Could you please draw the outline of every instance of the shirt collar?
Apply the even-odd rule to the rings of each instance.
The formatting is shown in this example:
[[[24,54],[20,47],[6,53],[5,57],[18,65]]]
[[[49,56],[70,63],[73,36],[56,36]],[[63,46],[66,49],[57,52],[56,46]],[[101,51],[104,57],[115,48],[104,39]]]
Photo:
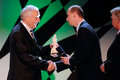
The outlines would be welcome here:
[[[85,22],[84,18],[82,21],[80,21],[76,29],[77,33],[79,28],[79,27],[84,20]]]
[[[27,30],[29,33],[30,35],[30,30],[32,30],[29,26],[22,21],[21,22]]]
[[[117,33],[118,35],[120,33],[120,29]]]

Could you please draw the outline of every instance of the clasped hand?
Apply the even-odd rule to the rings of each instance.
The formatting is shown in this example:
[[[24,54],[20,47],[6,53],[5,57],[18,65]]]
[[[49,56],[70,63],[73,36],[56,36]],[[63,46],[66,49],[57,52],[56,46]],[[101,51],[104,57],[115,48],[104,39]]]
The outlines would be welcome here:
[[[67,57],[61,57],[63,56],[60,57],[62,62],[67,65],[70,65],[69,58],[70,60],[70,56],[67,54],[66,53]]]
[[[47,70],[48,71],[50,72],[51,71],[55,70],[55,63],[50,60],[49,59],[48,64],[49,64]]]

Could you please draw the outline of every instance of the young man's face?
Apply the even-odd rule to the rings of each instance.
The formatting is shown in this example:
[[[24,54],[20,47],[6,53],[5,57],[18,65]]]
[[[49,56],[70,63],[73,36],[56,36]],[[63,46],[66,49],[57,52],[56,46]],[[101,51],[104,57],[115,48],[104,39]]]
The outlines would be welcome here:
[[[68,21],[68,23],[72,26],[74,26],[74,22],[75,22],[74,18],[74,14],[70,12],[72,11],[68,10],[67,12],[67,16],[66,21]]]

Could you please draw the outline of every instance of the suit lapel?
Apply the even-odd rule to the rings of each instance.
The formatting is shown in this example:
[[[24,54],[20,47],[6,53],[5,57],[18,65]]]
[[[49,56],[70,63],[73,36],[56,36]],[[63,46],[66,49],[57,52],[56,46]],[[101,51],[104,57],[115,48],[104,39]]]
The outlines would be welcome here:
[[[32,39],[32,38],[27,30],[23,25],[21,22],[20,25],[22,34],[24,37],[25,40],[26,38],[28,42],[29,40],[30,44],[31,42],[35,44],[37,43],[37,40],[36,39]]]
[[[83,21],[79,26],[78,32],[77,30],[76,32],[76,36],[78,36],[79,29],[81,28],[84,23],[86,23],[86,21]]]

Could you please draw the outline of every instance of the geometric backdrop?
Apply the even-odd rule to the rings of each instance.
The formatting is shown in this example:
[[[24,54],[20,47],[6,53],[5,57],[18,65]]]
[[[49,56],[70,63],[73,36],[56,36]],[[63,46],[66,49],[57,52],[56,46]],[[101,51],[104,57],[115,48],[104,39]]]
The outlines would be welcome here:
[[[39,44],[43,46],[52,43],[52,39],[51,39],[55,33],[57,36],[57,40],[59,44],[63,47],[66,52],[66,53],[70,54],[72,53],[74,49],[74,45],[75,29],[69,25],[67,21],[66,20],[67,15],[66,14],[68,7],[74,4],[80,5],[83,9],[84,10],[85,18],[93,27],[96,31],[98,35],[99,39],[106,33],[110,30],[112,26],[110,17],[111,15],[109,11],[113,8],[120,5],[120,1],[118,0],[78,0],[0,0],[0,59],[2,59],[5,55],[9,53],[9,42],[8,44],[9,35],[14,26],[20,21],[20,12],[24,6],[25,7],[27,5],[33,5],[39,8],[40,14],[41,14],[39,23],[34,31],[35,33],[35,35]],[[53,74],[49,74],[49,73],[43,71],[43,80],[53,80],[55,79],[54,72]]]

